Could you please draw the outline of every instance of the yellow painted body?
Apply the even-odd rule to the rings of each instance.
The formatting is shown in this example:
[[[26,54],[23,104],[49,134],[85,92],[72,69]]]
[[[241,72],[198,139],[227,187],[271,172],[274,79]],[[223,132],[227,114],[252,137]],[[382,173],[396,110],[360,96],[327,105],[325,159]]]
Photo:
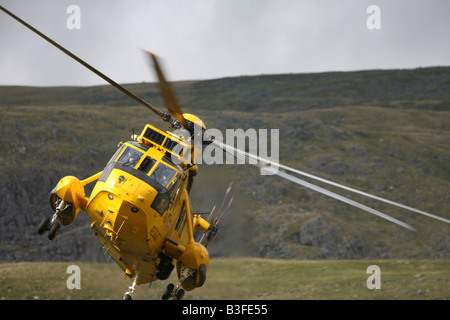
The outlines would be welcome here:
[[[103,247],[126,274],[135,280],[137,285],[157,280],[155,271],[160,259],[159,254],[163,252],[192,269],[198,269],[201,264],[208,266],[209,257],[206,248],[193,240],[194,227],[207,231],[210,224],[201,218],[193,215],[187,190],[189,171],[196,172],[198,167],[184,164],[182,159],[190,149],[186,142],[169,132],[163,132],[147,124],[140,136],[129,142],[122,144],[103,171],[80,182],[76,177],[64,177],[53,192],[60,198],[73,204],[74,211],[84,210],[90,220],[91,226]],[[89,197],[84,196],[84,186],[98,179]],[[176,243],[179,253],[169,245],[165,251],[165,245]]]

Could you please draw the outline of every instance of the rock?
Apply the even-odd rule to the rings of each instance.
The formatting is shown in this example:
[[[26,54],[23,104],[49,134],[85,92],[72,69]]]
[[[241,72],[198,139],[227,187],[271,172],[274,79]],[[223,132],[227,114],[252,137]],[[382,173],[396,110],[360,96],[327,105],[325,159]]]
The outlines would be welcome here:
[[[301,244],[309,246],[316,247],[324,245],[330,245],[335,243],[336,239],[336,230],[327,223],[326,219],[322,216],[318,215],[305,223],[301,226],[299,236],[299,240]]]

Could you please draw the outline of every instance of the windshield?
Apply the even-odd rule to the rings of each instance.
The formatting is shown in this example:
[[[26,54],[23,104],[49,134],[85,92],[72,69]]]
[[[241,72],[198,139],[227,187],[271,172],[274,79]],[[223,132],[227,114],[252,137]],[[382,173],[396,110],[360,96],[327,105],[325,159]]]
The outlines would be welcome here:
[[[172,179],[176,172],[175,170],[165,165],[164,163],[160,162],[156,168],[153,171],[150,177],[154,179],[166,188],[168,184]]]
[[[143,153],[130,147],[127,147],[117,161],[117,162],[121,163],[126,166],[131,167],[135,167],[143,155]]]

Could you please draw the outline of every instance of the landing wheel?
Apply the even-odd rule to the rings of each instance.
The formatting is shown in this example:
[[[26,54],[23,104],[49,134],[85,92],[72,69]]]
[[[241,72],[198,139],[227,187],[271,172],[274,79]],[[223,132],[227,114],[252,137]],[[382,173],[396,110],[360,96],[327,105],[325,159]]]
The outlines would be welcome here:
[[[185,292],[184,289],[179,289],[176,293],[173,300],[182,300],[184,296]]]
[[[128,292],[127,291],[124,295],[123,300],[133,300],[133,299],[130,293]]]
[[[165,291],[162,296],[162,300],[168,300],[172,295],[175,287],[174,284],[170,283],[167,287]]]
[[[133,282],[132,286],[129,287],[129,291],[126,292],[123,297],[123,300],[133,300],[133,294],[135,290],[136,282],[136,277],[133,281]]]
[[[41,222],[38,229],[38,234],[42,235],[43,234],[50,229],[50,219],[49,217],[45,217]]]
[[[48,237],[49,240],[53,240],[57,235],[60,229],[60,224],[58,222],[54,222],[50,229]]]

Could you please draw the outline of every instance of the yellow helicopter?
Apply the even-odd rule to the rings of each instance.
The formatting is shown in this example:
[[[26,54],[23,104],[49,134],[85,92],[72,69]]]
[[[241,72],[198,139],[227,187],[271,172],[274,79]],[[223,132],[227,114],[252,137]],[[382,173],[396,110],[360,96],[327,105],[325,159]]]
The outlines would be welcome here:
[[[184,163],[176,164],[171,160],[171,156],[182,157],[172,152],[174,145],[183,144],[185,150],[190,151],[186,142],[169,132],[164,132],[148,124],[139,136],[134,136],[132,140],[121,144],[103,171],[81,181],[73,176],[63,177],[51,192],[50,203],[55,212],[52,218],[44,218],[39,227],[40,235],[49,230],[48,239],[53,240],[59,232],[60,224],[67,225],[73,222],[80,210],[85,211],[91,223],[90,225],[105,250],[134,282],[123,298],[131,299],[135,286],[157,280],[164,280],[169,277],[176,263],[179,282],[177,286],[170,284],[162,298],[182,299],[185,290],[191,290],[204,284],[209,260],[209,256],[206,247],[216,234],[219,223],[210,223],[198,215],[193,214],[189,197],[189,191],[192,186],[193,178],[197,173],[197,166]],[[204,231],[206,235],[203,242],[194,242],[194,230]],[[89,199],[85,194],[85,186],[93,181],[97,181]],[[199,118],[186,114],[184,116],[188,123]]]
[[[218,218],[210,223],[192,211],[189,195],[198,168],[195,164],[195,148],[189,140],[168,131],[165,132],[147,123],[140,135],[133,135],[130,141],[119,144],[119,148],[102,171],[82,180],[72,176],[63,177],[50,194],[50,204],[54,212],[53,216],[44,218],[38,228],[39,235],[48,232],[48,237],[51,241],[57,236],[61,225],[66,226],[73,222],[80,210],[85,211],[90,221],[90,225],[105,250],[134,283],[124,295],[125,300],[132,299],[136,285],[167,279],[176,265],[179,281],[177,285],[169,284],[162,299],[182,299],[185,292],[201,286],[205,283],[209,257],[206,247],[213,239],[218,229]],[[116,83],[4,8],[0,7],[5,12],[122,91],[156,113],[175,128],[183,127],[193,134],[207,130],[204,124],[196,115],[182,113],[173,93],[162,72],[156,55],[149,52],[159,79],[160,89],[170,114],[164,113],[136,96],[120,85]],[[200,242],[194,240],[194,230],[200,230],[205,233]],[[97,181],[89,197],[85,195],[85,186]]]
[[[193,143],[195,136],[201,136],[200,140],[205,146],[211,143],[234,156],[257,160],[256,165],[285,179],[371,213],[413,231],[413,227],[373,209],[291,175],[287,171],[313,179],[393,205],[449,223],[447,219],[320,178],[277,163],[276,167],[286,171],[274,170],[269,161],[207,137],[205,123],[195,115],[183,113],[168,82],[165,78],[156,55],[147,51],[157,75],[160,91],[169,113],[162,112],[103,74],[0,5],[1,10],[80,63],[119,90],[154,112],[176,129],[183,128],[190,134],[186,137],[169,131],[163,131],[149,124],[145,126],[140,135],[132,135],[131,140],[118,145],[118,149],[102,171],[82,180],[72,176],[63,177],[50,194],[50,204],[54,212],[53,217],[45,217],[37,229],[40,234],[48,233],[48,238],[53,241],[62,226],[70,225],[81,210],[85,211],[90,221],[90,226],[105,250],[133,282],[123,297],[127,300],[132,300],[136,285],[167,279],[175,267],[178,278],[178,284],[169,284],[161,298],[178,300],[183,298],[185,292],[200,287],[205,283],[209,259],[207,247],[213,240],[218,230],[220,218],[206,220],[193,212],[189,197],[194,178],[198,171],[196,164],[197,151],[200,146]],[[85,185],[96,182],[89,198],[85,192]],[[194,240],[194,233],[197,229],[204,233],[198,242]]]

